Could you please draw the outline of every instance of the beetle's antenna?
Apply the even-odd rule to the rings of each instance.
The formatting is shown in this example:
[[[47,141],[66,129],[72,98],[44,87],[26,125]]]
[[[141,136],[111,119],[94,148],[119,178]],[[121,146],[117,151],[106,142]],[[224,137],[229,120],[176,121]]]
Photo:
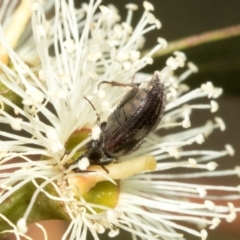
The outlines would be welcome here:
[[[88,101],[88,102],[91,106],[95,112],[97,116],[97,122],[100,127],[100,116],[96,110],[96,109],[90,100],[85,96],[83,98]]]
[[[112,86],[113,88],[113,86],[126,87],[132,87],[132,88],[136,87],[136,85],[132,83],[130,84],[122,83],[114,81],[102,81],[102,82],[98,84],[98,91],[101,84],[108,84]]]
[[[134,81],[136,73],[134,73],[134,75],[132,77],[131,84],[134,85]]]

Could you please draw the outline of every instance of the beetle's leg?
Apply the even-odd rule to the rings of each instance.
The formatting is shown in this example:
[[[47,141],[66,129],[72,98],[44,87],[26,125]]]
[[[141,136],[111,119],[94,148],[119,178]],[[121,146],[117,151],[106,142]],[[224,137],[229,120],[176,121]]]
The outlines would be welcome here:
[[[98,84],[98,90],[101,84],[110,84],[112,86],[126,87],[130,87],[135,88],[136,86],[136,85],[132,83],[130,84],[122,83],[114,81],[102,81],[102,82]]]
[[[134,84],[133,82],[134,82],[135,75],[137,73],[134,73],[134,75],[133,75],[131,83]]]
[[[106,171],[107,174],[109,174],[109,170],[107,168],[106,169],[104,165],[101,165],[102,169]]]
[[[95,172],[97,171],[83,170],[78,169],[80,168],[76,168],[72,170],[76,173],[86,173]],[[101,165],[102,169],[105,171],[106,171],[107,174],[109,174],[109,170],[107,168],[106,169],[104,165]]]
[[[79,168],[75,168],[72,170],[76,173],[88,173],[95,172],[97,171],[84,170],[80,170]]]
[[[114,81],[102,81],[102,82],[98,84],[98,89],[101,84],[109,84],[113,86],[126,87],[132,87],[132,89],[126,94],[124,98],[120,103],[118,107],[122,107],[123,106],[132,99],[134,98],[138,91],[138,86],[135,84],[127,84],[121,83]]]

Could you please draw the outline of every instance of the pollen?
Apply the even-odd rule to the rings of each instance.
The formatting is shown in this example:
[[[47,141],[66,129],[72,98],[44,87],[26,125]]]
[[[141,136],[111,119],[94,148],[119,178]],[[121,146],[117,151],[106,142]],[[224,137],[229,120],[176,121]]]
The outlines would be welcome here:
[[[89,159],[86,157],[85,157],[81,158],[81,159],[78,163],[78,165],[77,165],[80,170],[84,171],[89,167],[90,163]]]
[[[21,126],[23,122],[23,119],[21,118],[13,118],[10,124],[13,129],[17,131],[21,131],[22,130],[22,126]]]
[[[100,137],[101,131],[100,127],[96,125],[96,127],[95,125],[92,129],[92,139],[94,140],[98,140]]]

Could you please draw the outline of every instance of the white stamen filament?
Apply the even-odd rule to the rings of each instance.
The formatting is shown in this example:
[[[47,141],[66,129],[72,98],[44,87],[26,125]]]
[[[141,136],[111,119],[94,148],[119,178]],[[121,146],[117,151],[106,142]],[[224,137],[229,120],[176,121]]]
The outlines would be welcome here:
[[[116,81],[120,83],[138,83],[143,89],[150,76],[136,72],[148,64],[152,64],[155,52],[167,46],[167,41],[159,37],[156,44],[145,54],[140,52],[144,42],[144,35],[154,29],[161,27],[161,22],[151,13],[154,9],[150,3],[144,2],[144,12],[136,27],[132,26],[134,12],[138,6],[131,4],[127,5],[128,12],[125,22],[121,22],[117,10],[112,6],[99,6],[100,0],[90,0],[89,4],[83,4],[81,8],[75,10],[73,1],[50,0],[33,2],[30,8],[21,9],[22,13],[28,12],[20,24],[24,28],[31,13],[32,29],[24,31],[19,28],[18,34],[11,30],[17,43],[15,51],[3,32],[8,33],[6,27],[12,16],[15,5],[8,6],[13,10],[8,12],[6,22],[3,13],[8,5],[3,2],[0,12],[0,21],[4,23],[0,30],[0,43],[5,55],[11,60],[11,68],[0,61],[1,73],[0,82],[20,97],[24,106],[20,107],[0,94],[0,123],[13,127],[11,132],[0,130],[1,141],[0,146],[0,204],[26,184],[32,182],[36,189],[25,212],[16,227],[5,217],[0,214],[1,218],[11,226],[17,238],[24,235],[29,215],[40,192],[55,201],[60,201],[71,222],[62,239],[86,239],[89,231],[95,239],[99,239],[98,235],[107,230],[110,237],[116,236],[124,228],[136,238],[154,239],[159,237],[165,240],[175,238],[183,238],[184,231],[205,240],[207,236],[206,228],[215,229],[222,219],[232,222],[240,208],[233,205],[231,201],[239,199],[240,186],[230,186],[214,185],[210,178],[226,178],[232,176],[240,176],[240,167],[230,170],[216,170],[219,158],[235,155],[231,145],[226,145],[224,150],[209,150],[202,145],[207,137],[216,129],[223,131],[227,128],[222,119],[218,117],[202,126],[191,127],[192,111],[207,109],[212,113],[217,111],[218,105],[214,100],[222,94],[222,89],[214,87],[210,81],[191,91],[185,80],[198,70],[193,63],[187,61],[185,54],[177,51],[167,61],[167,66],[158,72],[166,94],[166,107],[161,121],[157,128],[160,134],[152,131],[139,148],[106,166],[107,171],[100,166],[90,164],[93,160],[80,155],[80,161],[74,162],[83,148],[87,156],[90,141],[111,157],[104,145],[103,136],[107,138],[105,130],[99,125],[106,120],[130,89],[103,84],[98,88],[101,81]],[[116,207],[112,208],[100,203],[90,203],[81,195],[101,181],[109,181],[120,186]],[[86,136],[92,134],[68,152],[68,142],[74,134],[82,133]],[[43,187],[51,183],[59,196],[53,196]],[[53,18],[46,16],[54,2],[55,6]],[[210,98],[209,104],[196,103],[203,98]],[[6,104],[11,107],[15,115],[10,115],[5,109]],[[201,178],[206,178],[212,185],[200,184]],[[194,230],[193,226],[189,227],[189,223],[201,226],[201,231]],[[219,204],[216,200],[226,200],[229,204]],[[93,108],[89,104],[84,97],[90,100]],[[12,162],[15,157],[19,162]],[[182,72],[179,77],[177,69]],[[45,156],[42,161],[39,156]],[[37,179],[42,179],[40,185]]]

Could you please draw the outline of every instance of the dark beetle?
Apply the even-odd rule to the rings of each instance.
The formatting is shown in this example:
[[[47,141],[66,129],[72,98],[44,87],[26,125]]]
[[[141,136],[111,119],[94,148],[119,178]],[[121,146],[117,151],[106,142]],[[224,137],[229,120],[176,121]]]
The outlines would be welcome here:
[[[108,164],[120,157],[128,154],[132,152],[140,145],[150,132],[154,131],[158,125],[162,117],[164,111],[166,99],[164,87],[160,80],[159,72],[155,72],[150,81],[145,81],[138,87],[134,84],[132,89],[125,95],[123,99],[116,108],[113,113],[109,115],[107,121],[100,124],[101,132],[100,136],[98,140],[91,140],[85,147],[87,150],[85,154],[81,155],[77,161],[81,160],[83,157],[87,157],[91,164],[101,165],[103,166]],[[126,85],[114,82],[108,82],[114,86],[124,86]]]

